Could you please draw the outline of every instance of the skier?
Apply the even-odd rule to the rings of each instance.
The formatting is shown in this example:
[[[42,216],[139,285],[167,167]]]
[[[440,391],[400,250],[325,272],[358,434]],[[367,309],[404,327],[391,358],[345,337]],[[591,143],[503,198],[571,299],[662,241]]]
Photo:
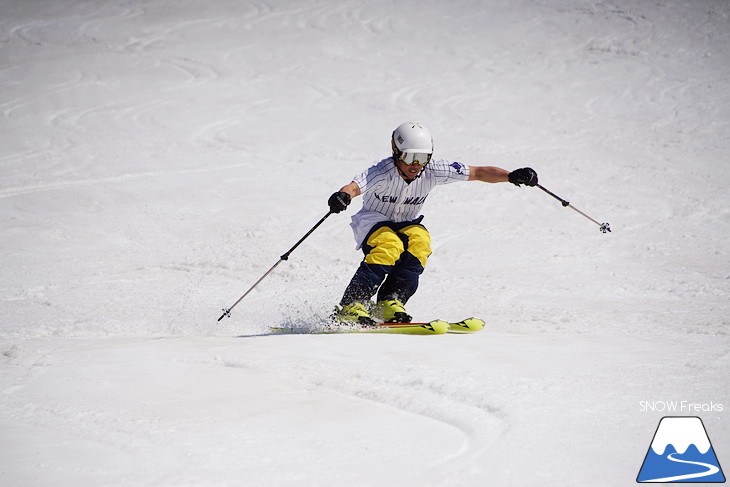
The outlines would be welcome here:
[[[353,216],[351,225],[358,248],[362,248],[365,256],[346,289],[339,305],[335,310],[335,318],[343,322],[374,325],[378,319],[387,322],[409,322],[413,319],[406,311],[404,306],[417,290],[419,279],[432,252],[429,232],[421,223],[423,216],[419,214],[428,194],[435,186],[459,181],[510,182],[516,185],[535,186],[538,182],[537,174],[532,168],[526,167],[509,172],[502,168],[490,166],[472,166],[444,160],[432,160],[433,140],[430,131],[420,123],[402,123],[393,131],[391,139],[392,156],[382,160],[359,175],[329,198],[328,203],[331,212],[338,213],[345,210],[353,198],[363,194],[363,208]],[[374,306],[371,300],[377,293],[377,301]]]

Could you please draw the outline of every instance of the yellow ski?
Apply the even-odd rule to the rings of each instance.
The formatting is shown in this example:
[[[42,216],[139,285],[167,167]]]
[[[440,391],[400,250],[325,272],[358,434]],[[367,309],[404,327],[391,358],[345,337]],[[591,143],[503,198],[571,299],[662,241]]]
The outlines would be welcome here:
[[[449,332],[460,332],[462,333],[467,332],[473,332],[478,331],[483,329],[485,325],[484,321],[480,319],[472,317],[461,321],[457,323],[450,323],[450,328]]]
[[[428,322],[412,323],[380,323],[371,326],[338,324],[334,325],[329,325],[323,328],[313,329],[278,327],[271,327],[272,333],[305,334],[325,334],[348,333],[383,333],[417,335],[439,335],[447,333],[468,333],[478,331],[484,328],[485,324],[483,320],[476,318],[469,318],[453,324],[440,319]]]

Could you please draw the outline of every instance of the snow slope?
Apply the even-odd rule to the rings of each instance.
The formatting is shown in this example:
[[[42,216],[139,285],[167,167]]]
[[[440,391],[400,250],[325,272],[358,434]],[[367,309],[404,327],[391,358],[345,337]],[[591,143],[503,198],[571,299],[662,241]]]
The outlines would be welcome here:
[[[730,464],[729,377],[730,272],[728,182],[730,174],[730,4],[725,0],[631,0],[279,1],[189,0],[43,1],[3,0],[0,6],[0,214],[2,224],[0,298],[0,484],[21,486],[136,485],[403,485],[619,486],[633,483],[661,416],[701,415],[721,465]],[[390,130],[407,119],[421,121],[434,132],[437,157],[508,168],[534,166],[542,184],[614,230],[604,236],[595,225],[537,189],[474,183],[437,187],[424,208],[435,251],[409,310],[420,318],[460,319],[474,314],[488,321],[485,331],[470,336],[268,335],[269,325],[314,325],[331,310],[358,263],[346,214],[332,216],[221,323],[214,321],[327,211],[326,198],[356,173],[388,154]],[[724,411],[642,411],[641,400],[724,404]]]

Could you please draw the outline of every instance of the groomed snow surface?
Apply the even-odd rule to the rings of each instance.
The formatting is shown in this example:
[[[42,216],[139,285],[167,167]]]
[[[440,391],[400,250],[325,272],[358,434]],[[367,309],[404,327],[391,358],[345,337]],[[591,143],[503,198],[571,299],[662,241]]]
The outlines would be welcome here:
[[[723,0],[531,0],[369,1],[4,0],[0,6],[0,275],[0,484],[10,486],[486,486],[632,486],[662,415],[701,416],[721,465],[730,466],[730,249],[730,2]],[[407,306],[417,319],[483,317],[488,327],[477,334],[440,336],[268,334],[269,326],[316,326],[331,311],[360,260],[348,224],[360,201],[343,214],[333,215],[219,324],[215,320],[327,212],[327,197],[367,166],[388,155],[390,131],[403,121],[420,121],[435,135],[436,156],[470,164],[536,168],[542,184],[600,222],[611,223],[610,235],[536,188],[467,183],[438,187],[423,209],[435,248],[419,291]],[[725,410],[659,411],[640,407],[643,400],[723,405]]]

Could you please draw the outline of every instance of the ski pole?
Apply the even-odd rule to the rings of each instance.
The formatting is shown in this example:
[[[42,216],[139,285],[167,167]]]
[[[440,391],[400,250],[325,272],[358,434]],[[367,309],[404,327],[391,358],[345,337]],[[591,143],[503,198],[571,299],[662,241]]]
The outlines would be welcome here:
[[[260,278],[231,306],[223,309],[223,314],[219,317],[217,321],[221,321],[226,316],[230,317],[231,310],[237,305],[282,262],[287,260],[292,252],[328,218],[333,212],[330,211],[316,223],[296,244],[280,257],[278,261]]]
[[[598,225],[600,230],[602,233],[611,232],[610,228],[609,223],[600,223],[591,217],[574,207],[569,202],[558,196],[539,184],[535,185],[548,194],[555,198],[561,202],[562,206],[571,208],[578,213]]]

